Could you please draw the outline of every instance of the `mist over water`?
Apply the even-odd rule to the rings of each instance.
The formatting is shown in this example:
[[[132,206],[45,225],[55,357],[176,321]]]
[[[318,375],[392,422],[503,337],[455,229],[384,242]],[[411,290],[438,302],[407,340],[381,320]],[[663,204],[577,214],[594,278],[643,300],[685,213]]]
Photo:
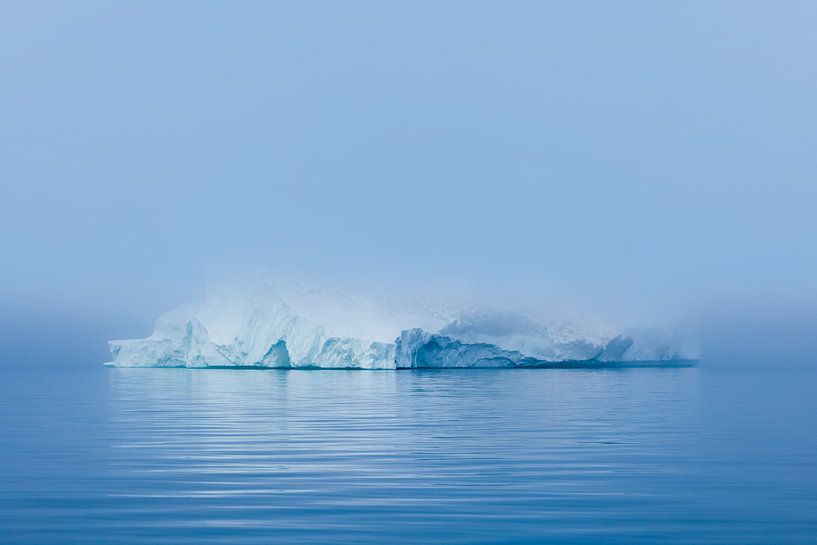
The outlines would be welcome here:
[[[11,2],[0,6],[0,542],[17,544],[290,543],[813,543],[817,541],[815,452],[817,300],[817,71],[817,4],[810,2],[557,3],[277,2],[205,3]],[[701,365],[683,369],[362,372],[106,369],[108,339],[145,338],[159,315],[180,304],[204,298],[208,281],[259,269],[367,293],[459,299],[496,307],[593,316],[612,323],[667,327],[700,341]]]
[[[632,320],[703,323],[705,316],[724,311],[743,317],[743,304],[749,300],[761,321],[769,300],[784,314],[789,306],[816,308],[817,276],[814,164],[817,80],[812,69],[817,40],[808,22],[816,15],[810,3],[741,6],[686,3],[668,7],[636,2],[623,7],[552,5],[521,1],[512,7],[453,3],[446,6],[318,5],[247,3],[240,8],[178,4],[163,8],[89,1],[71,5],[10,2],[0,25],[0,66],[6,76],[0,90],[0,242],[6,262],[0,270],[0,309],[2,322],[63,323],[61,344],[79,327],[100,341],[144,334],[162,311],[202,296],[207,279],[227,268],[269,267],[288,275],[400,290],[403,285],[422,291],[449,290],[542,306],[559,305]]]

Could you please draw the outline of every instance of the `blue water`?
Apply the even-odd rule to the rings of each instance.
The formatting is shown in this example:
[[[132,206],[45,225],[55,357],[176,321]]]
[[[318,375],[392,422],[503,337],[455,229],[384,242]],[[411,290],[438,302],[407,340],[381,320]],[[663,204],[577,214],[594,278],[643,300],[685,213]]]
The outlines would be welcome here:
[[[705,365],[699,368],[602,370],[477,370],[377,372],[93,369],[46,371],[0,370],[0,544],[309,543],[383,544],[388,543],[697,543],[817,543],[817,375],[811,370],[722,369]]]

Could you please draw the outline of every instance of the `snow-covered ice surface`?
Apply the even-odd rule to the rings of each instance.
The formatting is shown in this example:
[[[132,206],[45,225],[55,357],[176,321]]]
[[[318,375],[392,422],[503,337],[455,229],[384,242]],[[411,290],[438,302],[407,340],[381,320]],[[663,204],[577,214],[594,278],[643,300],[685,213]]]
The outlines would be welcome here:
[[[599,365],[644,363],[678,365],[697,360],[697,352],[660,330],[618,330],[597,322],[535,317],[514,312],[486,310],[463,304],[425,304],[415,298],[376,301],[365,296],[303,284],[266,280],[225,289],[211,289],[202,303],[183,305],[158,318],[153,333],[146,339],[109,341],[114,367],[196,367],[335,368],[372,369],[557,366],[583,364]]]

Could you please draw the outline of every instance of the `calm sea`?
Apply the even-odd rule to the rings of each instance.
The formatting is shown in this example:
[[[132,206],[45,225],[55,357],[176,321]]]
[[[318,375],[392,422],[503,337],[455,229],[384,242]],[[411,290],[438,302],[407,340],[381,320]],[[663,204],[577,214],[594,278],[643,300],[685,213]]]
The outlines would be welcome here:
[[[249,371],[168,369],[0,370],[0,544],[196,544],[301,543],[322,544],[515,543],[602,544],[665,543],[798,544],[817,543],[817,374],[812,370],[726,369],[704,365],[698,368],[595,370],[314,371]]]

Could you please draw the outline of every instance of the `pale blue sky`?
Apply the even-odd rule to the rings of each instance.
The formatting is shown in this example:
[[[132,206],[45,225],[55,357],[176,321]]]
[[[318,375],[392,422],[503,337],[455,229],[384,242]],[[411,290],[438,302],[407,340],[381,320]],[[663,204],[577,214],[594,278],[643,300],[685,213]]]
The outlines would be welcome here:
[[[368,279],[460,280],[489,289],[512,286],[616,304],[625,301],[671,307],[691,301],[736,300],[815,300],[817,281],[817,3],[804,2],[5,2],[0,5],[0,242],[3,258],[0,293],[4,321],[23,312],[35,317],[51,304],[73,319],[145,324],[160,310],[189,298],[200,289],[206,272],[232,262],[278,265],[289,272]]]

